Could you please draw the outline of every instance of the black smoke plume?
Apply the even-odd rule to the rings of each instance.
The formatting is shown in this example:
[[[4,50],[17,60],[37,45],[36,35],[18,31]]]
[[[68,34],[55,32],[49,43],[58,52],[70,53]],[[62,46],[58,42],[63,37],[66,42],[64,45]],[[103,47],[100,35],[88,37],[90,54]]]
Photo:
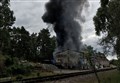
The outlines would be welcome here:
[[[59,52],[63,51],[64,50],[71,50],[80,51],[81,47],[82,47],[81,38],[82,38],[81,35],[81,25],[80,23],[84,21],[84,17],[83,19],[82,14],[83,9],[87,6],[85,5],[88,4],[87,0],[50,0],[46,5],[46,12],[43,16],[42,18],[44,22],[48,23],[53,24],[54,27],[53,27],[57,37],[57,47],[56,51]]]

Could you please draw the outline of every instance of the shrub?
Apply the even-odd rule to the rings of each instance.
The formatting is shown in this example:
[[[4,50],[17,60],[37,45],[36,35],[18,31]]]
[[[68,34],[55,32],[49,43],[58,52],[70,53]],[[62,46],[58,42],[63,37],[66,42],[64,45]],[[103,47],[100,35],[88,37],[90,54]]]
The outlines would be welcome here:
[[[118,60],[118,65],[117,65],[119,72],[120,70],[120,57]]]
[[[23,76],[22,75],[18,75],[16,78],[16,80],[22,80],[23,78]]]
[[[40,75],[39,71],[37,74],[37,77],[41,76]]]
[[[14,64],[14,62],[12,58],[7,56],[5,61],[5,65],[8,66],[10,66]]]
[[[16,75],[21,74],[21,75],[28,74],[31,72],[31,67],[30,66],[18,65],[13,65],[11,68],[12,75]]]

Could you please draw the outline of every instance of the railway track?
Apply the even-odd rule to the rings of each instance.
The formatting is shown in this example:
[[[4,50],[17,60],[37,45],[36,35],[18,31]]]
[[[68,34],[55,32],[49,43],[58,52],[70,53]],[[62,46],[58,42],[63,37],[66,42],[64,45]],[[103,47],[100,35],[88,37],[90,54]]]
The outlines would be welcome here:
[[[51,81],[58,80],[71,77],[82,75],[85,75],[94,73],[94,71],[90,70],[86,70],[88,71],[83,71],[72,73],[65,74],[55,75],[50,76],[38,77],[34,78],[24,79],[17,81],[19,80],[14,81],[10,81],[0,82],[1,83],[35,83],[40,82]],[[103,68],[105,69],[100,69],[96,71],[99,72],[100,72],[112,70],[117,69],[115,68]]]

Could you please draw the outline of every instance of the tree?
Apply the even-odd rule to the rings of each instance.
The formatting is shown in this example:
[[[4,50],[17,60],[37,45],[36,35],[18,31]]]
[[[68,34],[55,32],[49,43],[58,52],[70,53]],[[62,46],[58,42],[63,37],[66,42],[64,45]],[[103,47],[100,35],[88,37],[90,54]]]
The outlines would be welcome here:
[[[37,40],[37,48],[39,51],[40,57],[44,59],[51,59],[53,58],[52,54],[53,56],[53,52],[55,48],[55,41],[54,37],[52,38],[50,38],[50,34],[48,29],[42,29],[39,34]]]
[[[9,36],[10,45],[9,48],[10,46],[9,51],[7,55],[11,55],[13,57],[25,58],[23,59],[27,58],[30,54],[30,35],[28,31],[27,32],[23,26],[21,28],[17,27],[18,28],[14,27],[13,26],[13,30],[12,28],[10,32],[9,30],[9,34],[10,38]]]
[[[32,33],[30,37],[30,54],[29,59],[33,61],[38,61],[39,58],[37,52],[38,52],[37,49],[37,33]]]
[[[118,62],[118,60],[112,59],[110,62],[110,64],[117,66]]]
[[[118,59],[120,59],[120,16],[119,18],[120,10],[120,0],[101,0],[101,6],[98,10],[96,15],[93,20],[94,20],[95,28],[97,36],[98,34],[99,36],[102,32],[104,35],[102,39],[101,38],[100,44],[104,46],[104,48],[107,53],[111,52],[111,48],[113,48],[113,51],[118,55]]]
[[[0,28],[6,28],[13,25],[15,20],[15,17],[13,15],[13,11],[9,9],[11,8],[8,6],[10,6],[9,2],[10,4],[10,0],[0,0],[0,5],[1,3],[0,8]]]
[[[13,15],[13,11],[9,9],[11,8],[8,6],[10,6],[9,2],[10,4],[10,0],[0,0],[0,51],[4,50],[4,47],[6,50],[6,47],[9,43],[9,39],[8,41],[9,37],[9,34],[8,30],[9,32],[9,27],[13,25],[15,20],[15,17]]]
[[[2,29],[0,34],[2,34],[0,37],[0,41],[1,39],[0,44],[0,50],[1,50],[3,54],[9,54],[10,48],[10,34],[9,33],[11,32],[11,28],[4,28]]]
[[[20,34],[20,38],[18,42],[18,47],[17,54],[18,56],[26,59],[29,58],[30,52],[30,35],[28,31],[27,32],[23,26],[22,26],[19,33]]]
[[[12,47],[8,50],[10,50],[9,55],[13,56],[11,57],[16,57],[14,56],[18,57],[17,54],[18,53],[20,52],[16,50],[18,49],[18,43],[20,40],[20,35],[19,31],[20,33],[20,28],[13,27],[12,31],[10,33],[10,47]]]

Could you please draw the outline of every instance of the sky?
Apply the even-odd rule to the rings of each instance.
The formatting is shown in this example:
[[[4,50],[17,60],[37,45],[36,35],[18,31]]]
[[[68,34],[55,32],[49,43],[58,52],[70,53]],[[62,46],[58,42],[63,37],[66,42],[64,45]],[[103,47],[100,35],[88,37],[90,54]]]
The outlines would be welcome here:
[[[12,26],[19,26],[19,27],[23,26],[31,33],[36,32],[34,33],[38,33],[41,29],[49,27],[48,26],[47,24],[43,22],[41,18],[45,11],[45,7],[44,7],[46,2],[50,1],[48,0],[11,0],[10,5],[11,8],[14,12],[14,16],[16,17],[16,21],[14,25]],[[101,46],[97,44],[99,43],[98,42],[101,37],[95,35],[94,25],[93,18],[95,16],[96,12],[100,5],[100,0],[88,0],[89,2],[89,6],[87,10],[88,11],[83,14],[85,16],[86,20],[86,22],[82,24],[82,38],[83,36],[82,42],[85,44],[93,46],[94,48],[95,49],[102,52],[103,51]],[[50,30],[52,35],[55,35],[54,31],[52,30]],[[110,56],[109,59],[113,58],[117,58],[114,56]]]

